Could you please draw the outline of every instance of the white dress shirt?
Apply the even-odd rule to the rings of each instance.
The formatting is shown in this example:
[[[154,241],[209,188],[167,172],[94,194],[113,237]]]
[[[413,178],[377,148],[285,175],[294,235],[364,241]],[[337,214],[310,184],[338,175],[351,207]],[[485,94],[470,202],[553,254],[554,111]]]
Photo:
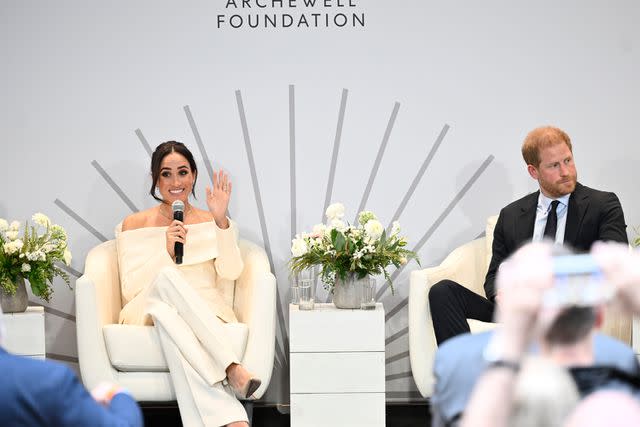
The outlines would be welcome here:
[[[555,240],[555,244],[563,245],[568,207],[568,202],[570,197],[570,193],[557,199],[553,199],[547,197],[540,191],[536,212],[536,216],[534,226],[534,231],[532,241],[537,242],[543,240],[544,231],[548,215],[551,208],[551,202],[554,200],[558,200],[559,203],[556,210],[557,218],[557,226]]]

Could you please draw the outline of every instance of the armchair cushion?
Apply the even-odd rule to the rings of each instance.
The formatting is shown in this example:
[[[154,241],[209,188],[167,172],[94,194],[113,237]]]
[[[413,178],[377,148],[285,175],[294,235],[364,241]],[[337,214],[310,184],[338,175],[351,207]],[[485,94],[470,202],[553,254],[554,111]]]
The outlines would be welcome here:
[[[467,319],[467,321],[469,325],[471,333],[478,333],[488,331],[494,329],[497,325],[497,323],[489,322],[485,322],[473,319]]]
[[[163,354],[157,331],[154,327],[133,325],[111,324],[103,326],[103,331],[110,362],[118,371],[129,372],[168,372],[167,364]],[[241,323],[226,323],[224,327],[230,339],[234,353],[239,356],[244,354],[248,336],[248,327]]]
[[[151,326],[125,325],[117,324],[103,325],[103,332],[108,356],[112,366],[117,370],[127,372],[138,371],[157,372],[168,371],[167,365],[160,345],[158,335],[156,329]]]

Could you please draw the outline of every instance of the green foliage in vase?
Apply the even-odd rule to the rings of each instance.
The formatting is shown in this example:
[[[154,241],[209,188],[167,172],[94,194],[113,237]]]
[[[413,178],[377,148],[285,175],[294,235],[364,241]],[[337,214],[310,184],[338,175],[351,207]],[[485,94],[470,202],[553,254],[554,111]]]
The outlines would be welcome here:
[[[321,277],[326,289],[332,290],[338,278],[344,280],[351,274],[360,279],[368,275],[384,275],[391,285],[392,292],[395,292],[386,268],[391,265],[399,268],[413,258],[420,264],[416,253],[406,248],[407,242],[406,238],[400,235],[400,224],[395,220],[388,234],[373,212],[363,211],[358,214],[358,225],[353,226],[343,221],[344,207],[340,202],[329,206],[326,211],[327,223],[314,225],[312,232],[299,234],[292,241],[291,251],[293,256],[289,262],[292,273],[298,273],[305,269],[317,266],[321,267]]]
[[[22,234],[20,234],[21,223],[17,221],[13,221],[9,224],[7,220],[0,218],[0,288],[10,295],[14,295],[16,291],[16,282],[20,277],[29,281],[33,294],[49,302],[51,297],[54,277],[61,277],[70,288],[69,275],[59,267],[57,263],[70,264],[72,256],[67,246],[67,234],[63,227],[52,223],[47,216],[41,213],[37,213],[32,216],[33,224],[25,223]]]

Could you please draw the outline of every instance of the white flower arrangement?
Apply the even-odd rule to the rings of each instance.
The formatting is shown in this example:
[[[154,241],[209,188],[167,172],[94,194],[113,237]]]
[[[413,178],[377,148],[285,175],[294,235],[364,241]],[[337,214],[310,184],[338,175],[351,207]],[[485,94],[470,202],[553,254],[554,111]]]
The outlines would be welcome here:
[[[406,238],[400,235],[400,226],[397,220],[393,222],[389,235],[374,213],[370,211],[361,211],[358,216],[358,223],[355,227],[344,222],[344,206],[340,203],[334,203],[326,209],[327,224],[316,224],[310,233],[297,234],[292,241],[291,251],[293,256],[289,263],[292,271],[296,273],[318,264],[322,267],[321,276],[326,288],[331,291],[335,285],[336,276],[345,281],[347,275],[353,274],[360,278],[370,275],[384,274],[385,278],[391,280],[385,268],[392,264],[397,268],[407,263],[409,259],[414,259],[419,263],[416,253],[405,248],[407,244]]]
[[[70,288],[69,275],[57,266],[55,262],[64,262],[67,266],[71,263],[72,256],[67,246],[67,235],[63,227],[53,224],[47,216],[41,213],[37,213],[32,216],[33,225],[25,224],[24,231],[20,239],[20,222],[13,220],[10,224],[4,219],[0,218],[0,288],[10,295],[16,294],[16,282],[20,277],[28,280],[34,295],[38,296],[49,302],[51,297],[53,280],[56,276],[60,276]]]

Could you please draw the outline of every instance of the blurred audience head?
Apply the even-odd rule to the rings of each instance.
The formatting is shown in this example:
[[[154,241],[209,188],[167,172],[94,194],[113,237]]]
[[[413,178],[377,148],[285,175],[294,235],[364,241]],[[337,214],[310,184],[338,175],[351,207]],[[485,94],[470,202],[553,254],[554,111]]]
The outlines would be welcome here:
[[[599,310],[595,307],[585,307],[571,306],[561,310],[545,334],[543,339],[549,345],[571,345],[589,337],[591,333],[599,324]]]
[[[603,390],[591,394],[578,404],[576,408],[567,420],[564,427],[618,426],[636,426],[640,425],[640,404],[632,397],[629,394],[618,391],[610,390]]]
[[[602,304],[590,306],[581,306],[571,305],[557,310],[553,315],[554,319],[550,323],[543,335],[542,339],[547,346],[571,346],[591,339],[592,333],[602,325],[604,314],[604,305]],[[571,248],[564,246],[554,245],[552,251],[552,256],[562,256],[575,255],[575,251]]]
[[[579,393],[573,380],[566,370],[556,365],[551,361],[542,357],[530,357],[525,360],[517,380],[514,399],[514,404],[509,425],[513,427],[561,427],[566,418],[576,406],[579,400]]]
[[[589,306],[568,306],[558,311],[554,320],[550,324],[543,338],[550,345],[572,345],[588,337],[595,327],[599,327],[602,319],[602,311],[599,307]],[[551,253],[552,257],[574,255],[575,251],[570,247],[562,245],[553,245]]]

